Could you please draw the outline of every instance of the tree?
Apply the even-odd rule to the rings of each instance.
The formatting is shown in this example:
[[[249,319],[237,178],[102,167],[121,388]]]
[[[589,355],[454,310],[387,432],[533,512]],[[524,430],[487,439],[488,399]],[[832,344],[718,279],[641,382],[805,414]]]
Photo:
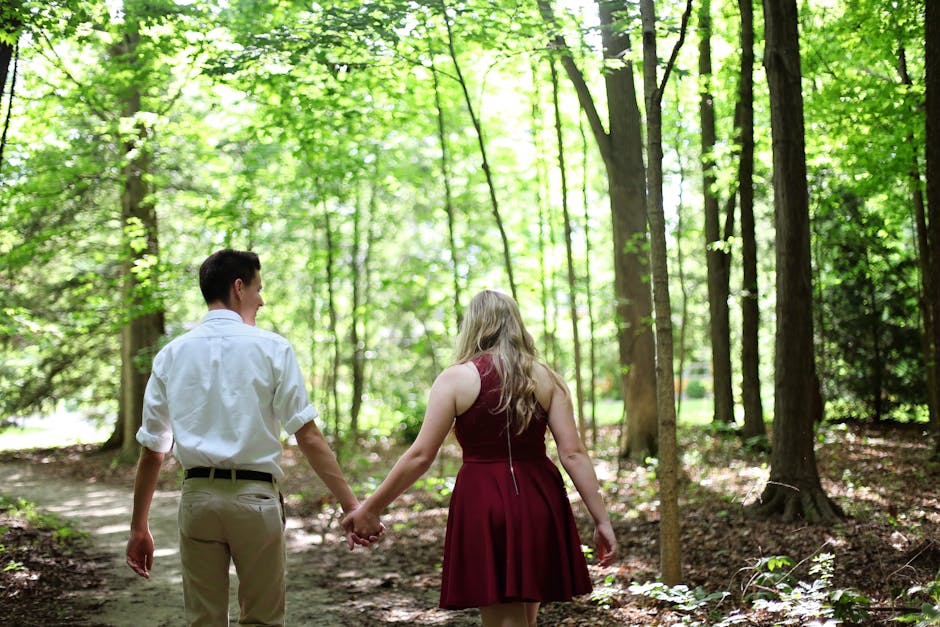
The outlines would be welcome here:
[[[747,439],[766,436],[761,398],[759,364],[759,337],[760,319],[759,292],[754,210],[754,96],[753,92],[754,36],[753,0],[737,0],[741,16],[740,44],[741,50],[741,63],[737,103],[738,111],[737,139],[739,147],[738,188],[740,208],[742,263],[742,292],[741,303],[742,313],[741,362],[742,376],[741,399],[744,412],[743,437]]]
[[[816,202],[813,226],[817,290],[816,319],[826,322],[816,337],[825,359],[820,359],[821,379],[827,381],[827,397],[835,399],[826,413],[838,418],[853,416],[879,421],[888,417],[889,412],[903,405],[924,400],[923,353],[919,342],[920,330],[910,314],[917,308],[918,295],[915,258],[904,251],[909,245],[904,236],[910,224],[893,222],[884,207],[871,201],[867,203],[849,190],[831,187],[834,192]]]
[[[660,562],[663,583],[670,586],[678,585],[681,580],[680,532],[678,502],[678,457],[676,437],[676,414],[673,357],[673,342],[663,201],[662,148],[662,95],[683,40],[693,0],[688,1],[678,42],[664,71],[662,83],[657,85],[656,19],[652,0],[642,0],[640,4],[643,30],[644,88],[647,117],[647,150],[648,158],[647,179],[649,218],[652,247],[651,260],[655,314],[657,397],[659,409],[659,459],[658,470],[660,485]]]
[[[428,36],[429,56],[433,86],[435,111],[437,115],[437,128],[440,145],[440,163],[441,175],[444,188],[444,208],[447,220],[448,241],[451,259],[451,277],[453,293],[455,320],[454,331],[456,336],[462,321],[462,299],[459,269],[459,253],[456,242],[455,228],[456,220],[456,210],[454,206],[447,135],[445,128],[445,113],[443,109],[439,73],[434,60],[435,54],[432,44],[432,38]]]
[[[112,48],[111,57],[131,78],[117,93],[122,108],[121,117],[135,122],[124,142],[123,191],[121,195],[121,223],[124,235],[123,284],[122,290],[125,309],[125,322],[121,331],[121,354],[122,358],[119,424],[123,423],[122,454],[129,459],[135,458],[138,451],[135,435],[141,424],[144,392],[150,372],[150,362],[163,330],[163,311],[159,300],[155,299],[158,252],[157,218],[149,181],[152,170],[151,147],[149,143],[149,130],[142,116],[142,93],[148,86],[139,82],[148,74],[146,67],[152,62],[140,48],[140,6],[132,0],[127,0],[124,7],[126,14],[126,29]]]
[[[16,71],[16,64],[15,60],[18,56],[18,41],[22,24],[22,0],[15,0],[5,4],[0,10],[0,111],[2,111],[2,98],[6,91],[8,77],[12,77],[10,81],[10,93],[5,117],[0,134],[0,170],[2,170],[4,149],[6,141],[10,117],[12,113]],[[13,70],[11,74],[11,65]]]
[[[647,231],[645,169],[642,156],[641,122],[633,80],[629,33],[622,28],[621,12],[615,4],[604,0],[598,2],[604,60],[608,63],[604,75],[608,109],[608,130],[604,127],[590,90],[563,36],[559,33],[551,6],[546,0],[539,0],[539,10],[552,31],[551,47],[560,54],[562,63],[589,123],[606,169],[612,219],[616,305],[621,388],[625,413],[620,455],[640,460],[658,450],[658,431],[653,336],[649,321],[652,315],[651,290],[648,282],[649,262],[649,247]]]
[[[571,319],[574,356],[574,368],[576,388],[577,416],[579,432],[582,441],[586,440],[586,423],[584,413],[584,395],[581,372],[582,361],[577,308],[577,285],[572,247],[572,222],[569,211],[568,200],[567,170],[565,162],[564,140],[561,111],[559,103],[559,86],[555,58],[550,60],[553,107],[558,158],[558,168],[561,181],[561,201],[563,213],[564,233],[568,287],[569,314]]]
[[[699,6],[699,74],[700,82],[701,155],[703,178],[705,253],[707,264],[707,275],[714,403],[714,422],[730,424],[734,422],[734,411],[731,378],[730,323],[728,300],[729,296],[730,264],[729,233],[721,234],[719,200],[717,196],[714,154],[716,139],[714,101],[711,91],[712,70],[711,63],[711,0],[703,0]]]
[[[769,83],[773,145],[777,288],[775,356],[775,407],[770,477],[759,500],[751,510],[754,515],[765,517],[778,516],[787,522],[802,517],[812,522],[834,522],[841,517],[841,510],[822,490],[816,464],[814,446],[814,423],[817,415],[816,400],[819,394],[813,348],[812,287],[808,193],[805,152],[797,6],[795,0],[764,0],[764,11],[766,43],[764,61]]]
[[[500,236],[502,244],[504,266],[506,271],[511,293],[514,299],[518,300],[516,285],[513,272],[509,243],[500,210],[490,162],[487,154],[482,125],[474,107],[467,83],[464,77],[455,47],[454,34],[448,8],[445,0],[440,0],[440,9],[447,33],[447,45],[455,71],[456,79],[461,87],[468,113],[476,133],[482,162],[481,166],[487,181],[491,204],[491,208]]]
[[[928,301],[932,333],[927,342],[929,348],[928,363],[933,367],[934,379],[928,382],[932,389],[928,396],[940,400],[940,378],[936,375],[940,367],[940,279],[935,275],[940,259],[940,5],[936,2],[927,1],[925,12],[925,23],[926,147],[926,172],[928,264],[930,280],[925,296]],[[940,457],[940,407],[932,407],[931,419],[936,439],[935,456]]]

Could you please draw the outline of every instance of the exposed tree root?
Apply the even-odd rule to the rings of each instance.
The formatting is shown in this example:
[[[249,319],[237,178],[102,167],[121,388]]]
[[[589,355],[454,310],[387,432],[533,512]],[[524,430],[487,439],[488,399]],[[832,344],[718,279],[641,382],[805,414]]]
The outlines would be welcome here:
[[[758,501],[745,508],[745,514],[751,518],[767,520],[778,519],[782,522],[792,522],[803,520],[812,524],[820,524],[825,525],[837,523],[846,516],[840,506],[829,498],[819,485],[812,485],[809,481],[784,483],[776,481],[768,483]]]

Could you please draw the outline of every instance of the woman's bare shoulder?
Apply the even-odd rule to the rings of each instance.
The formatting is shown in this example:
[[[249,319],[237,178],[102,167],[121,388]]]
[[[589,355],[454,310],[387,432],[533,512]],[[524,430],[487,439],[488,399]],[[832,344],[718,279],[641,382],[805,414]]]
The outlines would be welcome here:
[[[481,379],[476,367],[472,362],[468,362],[453,365],[442,371],[435,382],[434,387],[443,387],[453,399],[455,414],[458,415],[469,409],[479,394],[481,386]]]
[[[563,389],[559,388],[557,375],[541,362],[534,363],[531,371],[531,375],[536,384],[536,397],[540,405],[547,410],[550,407],[553,396],[557,393],[564,393]]]

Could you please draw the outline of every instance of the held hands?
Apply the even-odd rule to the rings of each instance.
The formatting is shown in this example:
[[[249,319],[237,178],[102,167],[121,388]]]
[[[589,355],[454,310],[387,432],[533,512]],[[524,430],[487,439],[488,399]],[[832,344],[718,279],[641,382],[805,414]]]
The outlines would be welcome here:
[[[348,546],[351,551],[355,545],[369,546],[382,539],[386,531],[385,525],[380,521],[377,515],[361,505],[344,517],[341,523],[347,535]]]
[[[126,562],[129,567],[140,576],[149,579],[151,570],[153,565],[154,549],[154,544],[152,536],[148,528],[142,531],[136,531],[132,530],[131,535],[128,541],[126,551]]]
[[[602,566],[608,566],[612,564],[616,558],[617,554],[617,542],[610,521],[596,525],[593,538],[594,542],[595,552],[599,559]]]

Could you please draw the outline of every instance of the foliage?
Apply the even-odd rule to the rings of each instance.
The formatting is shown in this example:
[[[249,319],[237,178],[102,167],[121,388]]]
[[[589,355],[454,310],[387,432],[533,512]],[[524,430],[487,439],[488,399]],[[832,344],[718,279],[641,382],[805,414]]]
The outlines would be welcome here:
[[[710,593],[699,587],[692,589],[685,585],[667,586],[659,582],[649,582],[642,584],[634,584],[629,587],[629,591],[634,594],[645,596],[673,605],[678,610],[690,612],[700,609],[714,602],[719,602],[730,594],[726,592]]]
[[[884,208],[872,207],[850,192],[836,191],[818,203],[814,225],[817,253],[819,302],[816,311],[821,360],[820,368],[826,396],[844,402],[855,402],[864,406],[863,417],[885,418],[892,408],[900,404],[925,402],[926,393],[923,375],[918,320],[912,313],[917,311],[919,281],[916,258],[903,244],[904,231],[910,227],[904,216],[893,217]]]
[[[841,621],[859,622],[867,617],[866,609],[870,601],[855,591],[831,588],[834,556],[830,553],[819,553],[813,557],[809,574],[816,577],[810,581],[797,580],[794,576],[793,560],[785,556],[777,556],[760,559],[754,567],[751,579],[745,589],[745,598],[750,599],[757,610],[765,610],[781,617],[781,624],[808,624],[836,625]]]
[[[914,586],[907,590],[907,596],[913,599],[926,597],[920,607],[918,612],[910,612],[897,618],[897,622],[913,624],[917,627],[927,627],[940,624],[940,573],[937,578],[929,584]]]
[[[35,504],[23,498],[14,499],[0,494],[0,513],[15,519],[19,519],[41,531],[49,531],[56,540],[69,541],[87,537],[86,533],[78,530],[73,523],[65,521],[52,514],[39,510]]]
[[[870,602],[865,596],[851,590],[833,588],[831,584],[834,555],[822,553],[813,557],[809,575],[816,577],[809,582],[796,579],[793,573],[795,567],[792,559],[786,556],[769,556],[758,559],[752,569],[752,574],[744,589],[744,599],[759,613],[773,615],[774,625],[807,625],[832,626],[846,622],[855,623],[864,622],[868,617],[867,608]],[[684,614],[682,625],[708,625],[724,627],[750,622],[748,618],[738,609],[726,615],[719,611],[720,603],[731,594],[726,591],[711,593],[701,588],[692,589],[684,585],[670,587],[658,582],[648,582],[644,584],[633,584],[628,588],[631,593],[657,600]],[[708,615],[707,623],[701,622],[696,616]]]
[[[688,382],[686,389],[686,396],[691,399],[701,399],[706,397],[707,393],[707,389],[704,383],[698,379],[693,379]]]
[[[535,4],[381,0],[316,4],[271,1],[222,3],[49,1],[25,0],[3,5],[0,23],[17,26],[21,58],[0,188],[0,416],[49,411],[61,402],[113,418],[117,409],[119,330],[131,311],[120,297],[124,236],[119,219],[122,168],[137,150],[149,150],[154,164],[147,178],[159,220],[159,256],[140,265],[142,307],[164,307],[170,338],[200,320],[203,311],[193,274],[201,258],[222,245],[255,249],[263,259],[268,304],[258,322],[292,339],[321,414],[343,434],[357,393],[362,395],[362,429],[414,437],[430,382],[449,361],[460,307],[452,288],[454,274],[465,295],[484,287],[507,288],[476,138],[455,71],[458,62],[481,126],[506,226],[523,314],[544,355],[572,382],[574,367],[560,215],[560,174],[556,165],[546,29]],[[827,400],[847,403],[843,416],[895,415],[923,402],[922,357],[918,354],[917,255],[911,236],[909,173],[923,155],[922,14],[917,0],[881,5],[843,0],[825,11],[803,2],[801,42],[806,91],[807,155],[812,198],[820,369]],[[562,81],[559,102],[570,204],[580,333],[594,322],[595,390],[602,399],[621,396],[608,198],[601,162],[574,89]],[[707,360],[708,340],[700,203],[695,45],[685,45],[664,98],[666,222],[673,296],[682,288],[684,345],[675,347],[689,362]],[[719,197],[733,197],[737,162],[732,143],[739,22],[734,2],[715,3],[713,93],[720,140],[715,150]],[[756,190],[761,295],[763,380],[770,381],[774,284],[769,124],[764,76],[756,72]],[[556,15],[593,94],[604,92],[594,5],[555,5]],[[662,9],[658,31],[670,47],[681,6]],[[133,27],[141,34],[135,58],[116,55],[117,42]],[[130,118],[121,111],[122,98],[134,87],[141,92],[140,114]],[[454,211],[454,246],[450,245],[445,205],[449,195]],[[356,356],[365,362],[362,389],[353,383]],[[911,80],[905,83],[897,69],[903,48]],[[634,19],[617,25],[639,42]],[[583,304],[592,295],[594,321],[587,320]],[[639,67],[639,45],[624,54]],[[737,241],[724,242],[736,264]]]

